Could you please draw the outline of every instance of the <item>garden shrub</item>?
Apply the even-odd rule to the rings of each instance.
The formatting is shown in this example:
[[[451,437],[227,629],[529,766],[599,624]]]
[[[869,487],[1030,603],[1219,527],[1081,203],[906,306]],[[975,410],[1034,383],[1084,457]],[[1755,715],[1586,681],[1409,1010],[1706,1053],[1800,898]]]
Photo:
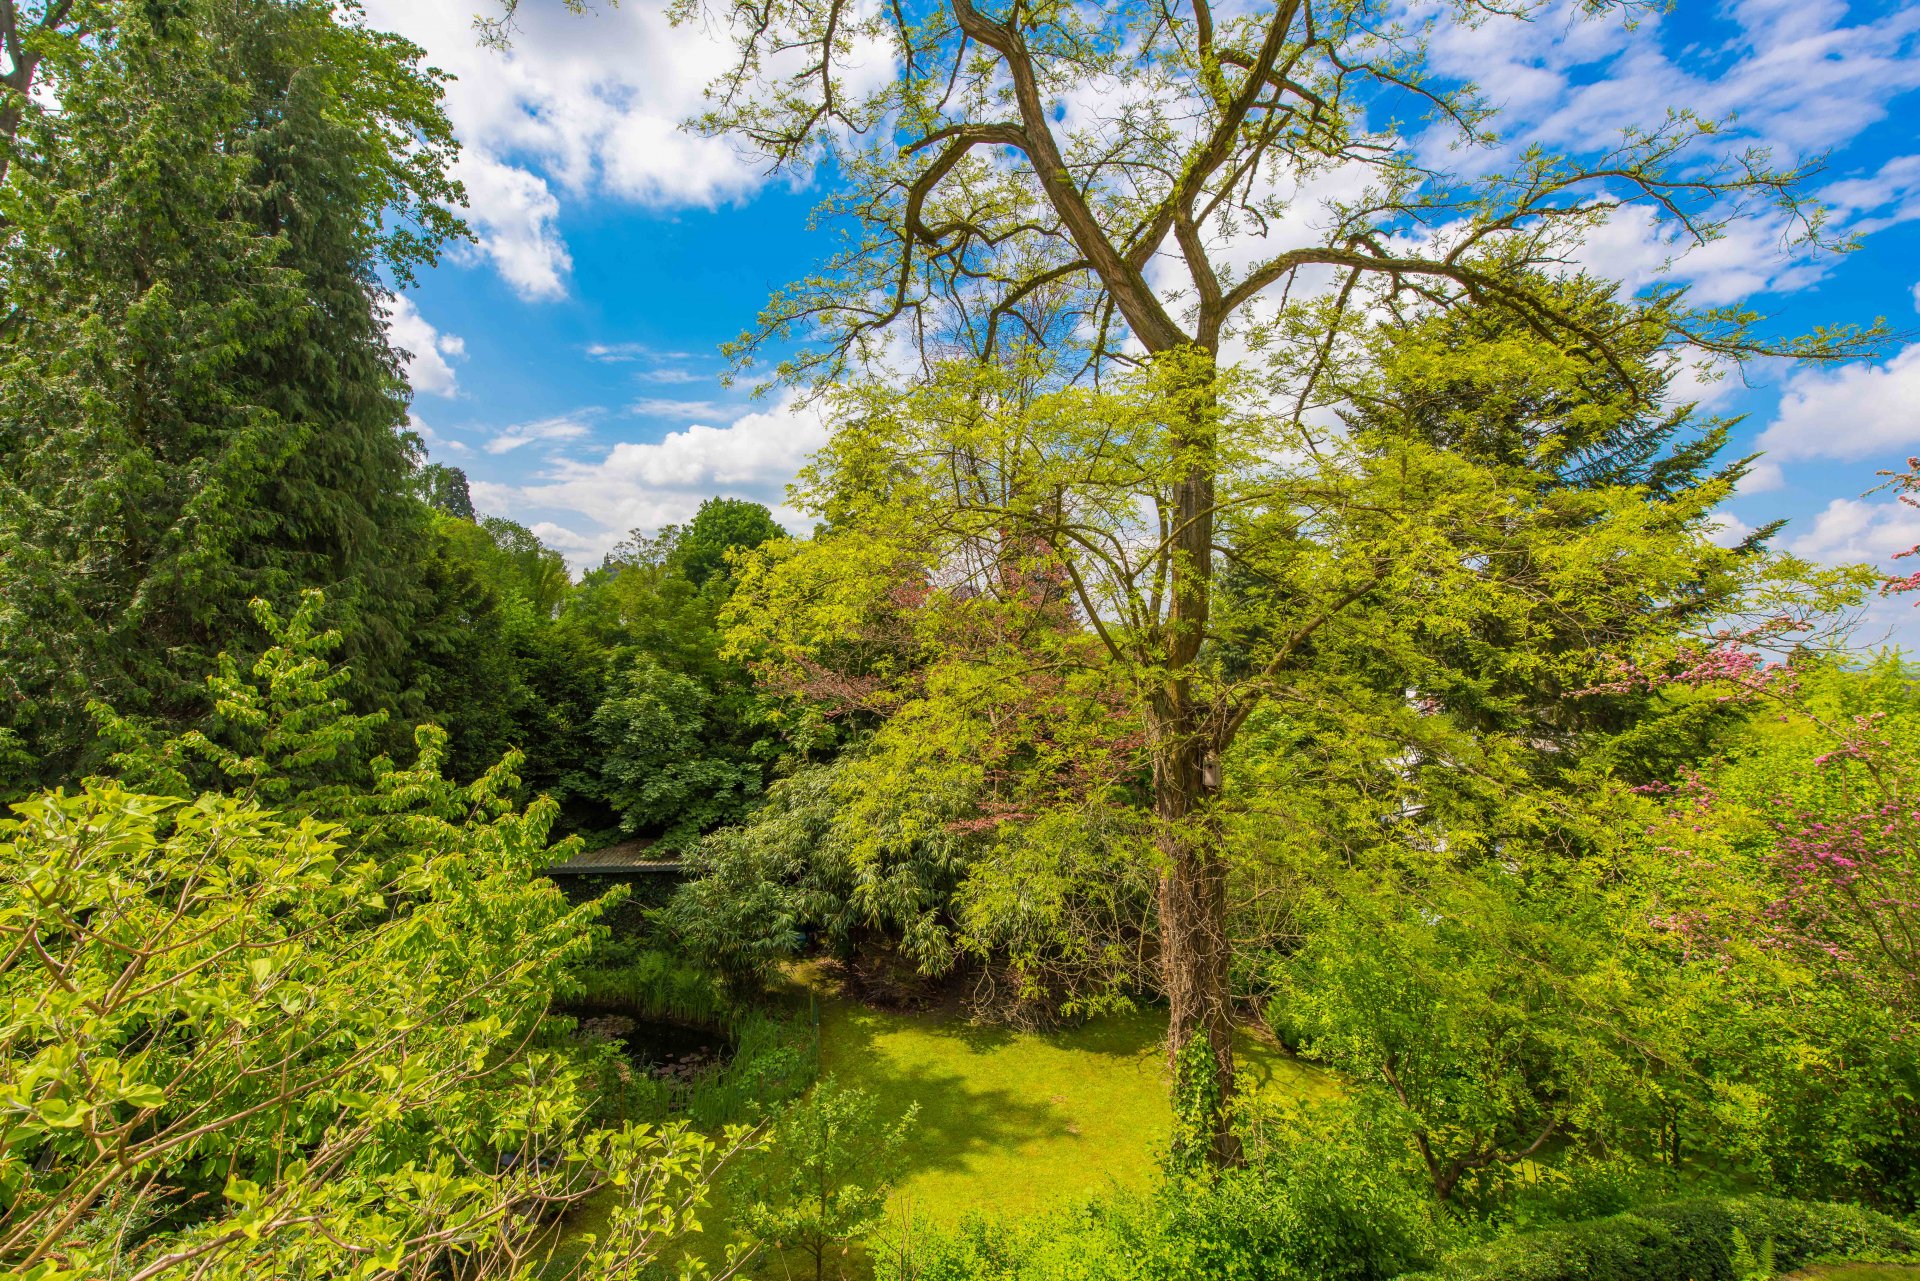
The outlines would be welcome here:
[[[702,1130],[716,1130],[728,1124],[760,1122],[774,1109],[802,1094],[818,1078],[820,1045],[812,1023],[803,1014],[781,1018],[756,1010],[736,1014],[727,1027],[734,1041],[734,1055],[722,1070],[694,1085],[681,1110]]]
[[[1440,1252],[1442,1224],[1392,1137],[1349,1107],[1333,1105],[1311,1110],[1294,1109],[1263,1117],[1248,1134],[1249,1166],[1207,1175],[1169,1177],[1154,1194],[1096,1198],[1072,1210],[1014,1223],[974,1219],[949,1232],[933,1234],[881,1261],[880,1281],[1153,1281],[1383,1281],[1432,1260]]]
[[[1765,1198],[1701,1197],[1664,1203],[1605,1218],[1517,1235],[1449,1256],[1427,1277],[1438,1281],[1741,1281],[1734,1262],[1736,1230],[1758,1252],[1771,1245],[1775,1266],[1783,1272],[1820,1259],[1904,1259],[1920,1247],[1920,1236],[1886,1215],[1849,1205]]]

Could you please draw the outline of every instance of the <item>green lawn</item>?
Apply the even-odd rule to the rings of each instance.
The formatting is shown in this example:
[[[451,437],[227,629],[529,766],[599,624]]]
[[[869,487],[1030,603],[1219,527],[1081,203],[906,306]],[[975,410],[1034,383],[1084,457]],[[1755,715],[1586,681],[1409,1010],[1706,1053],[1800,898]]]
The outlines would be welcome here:
[[[1094,1190],[1145,1186],[1169,1138],[1171,1119],[1163,1045],[1165,1015],[1157,1011],[1104,1019],[1070,1030],[1041,1035],[973,1025],[949,1013],[913,1014],[880,1013],[840,998],[826,997],[821,1008],[821,1071],[873,1093],[891,1115],[918,1103],[919,1119],[910,1138],[908,1171],[895,1197],[895,1212],[944,1224],[971,1209],[1024,1214]],[[1297,1098],[1327,1092],[1326,1077],[1249,1038],[1242,1037],[1238,1058],[1245,1088],[1258,1092],[1282,1091]]]
[[[880,1012],[817,986],[822,1073],[874,1094],[887,1114],[898,1115],[917,1102],[920,1111],[908,1144],[908,1167],[890,1206],[894,1220],[949,1224],[970,1210],[1027,1214],[1098,1190],[1146,1187],[1170,1136],[1171,1118],[1163,1044],[1166,1017],[1161,1010],[1101,1019],[1078,1028],[1042,1034],[975,1025],[953,1010],[924,1013]],[[1331,1092],[1330,1078],[1244,1035],[1237,1050],[1243,1090],[1310,1098]],[[702,1217],[710,1229],[688,1243],[693,1253],[717,1264],[727,1239],[728,1199],[723,1183]],[[762,1257],[749,1272],[760,1279],[810,1275],[797,1258]],[[568,1234],[592,1230],[603,1210],[590,1204],[566,1224]],[[849,1278],[871,1274],[859,1251],[842,1265]]]

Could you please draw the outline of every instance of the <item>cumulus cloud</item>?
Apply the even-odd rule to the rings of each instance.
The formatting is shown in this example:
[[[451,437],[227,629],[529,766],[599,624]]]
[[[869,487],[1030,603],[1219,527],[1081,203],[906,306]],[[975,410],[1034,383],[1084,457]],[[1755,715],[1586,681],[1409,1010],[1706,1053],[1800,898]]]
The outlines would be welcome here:
[[[745,415],[724,428],[696,423],[653,442],[617,442],[597,462],[555,458],[545,472],[520,485],[489,484],[475,489],[475,500],[492,510],[512,515],[540,512],[570,514],[551,542],[577,566],[591,565],[633,528],[651,529],[690,518],[702,500],[719,494],[765,502],[789,529],[803,528],[805,518],[784,503],[785,488],[808,456],[826,442],[826,428],[818,412],[788,400]]]
[[[550,521],[540,521],[529,526],[530,531],[545,545],[561,552],[570,558],[579,558],[590,562],[602,555],[610,547],[597,535],[580,533],[566,526]]]
[[[522,298],[548,301],[566,296],[566,279],[571,269],[571,257],[556,226],[561,205],[545,180],[528,170],[507,165],[475,147],[464,153],[455,170],[465,186],[478,241],[478,250]]]
[[[697,137],[678,128],[702,106],[704,86],[726,66],[730,46],[704,23],[671,24],[664,2],[637,0],[578,18],[556,3],[523,4],[509,50],[482,48],[473,29],[474,0],[368,0],[369,22],[407,36],[427,50],[430,62],[456,77],[447,87],[446,108],[466,151],[460,166],[482,252],[518,292],[531,299],[563,296],[572,262],[557,226],[561,198],[605,197],[655,208],[716,205],[749,193],[763,180],[758,168],[727,141]]]
[[[1735,487],[1735,496],[1746,497],[1775,491],[1785,487],[1786,481],[1784,470],[1779,463],[1763,459],[1754,463]]]
[[[1888,564],[1896,553],[1920,544],[1920,510],[1895,500],[1834,499],[1815,516],[1810,526],[1798,534],[1791,533],[1785,547],[1795,555],[1829,564],[1859,563]]]
[[[460,337],[440,332],[422,316],[411,297],[401,294],[387,298],[384,307],[389,344],[402,355],[405,374],[414,391],[450,397],[457,391],[455,371],[449,362],[465,356],[465,343]]]
[[[484,256],[529,299],[563,296],[572,262],[557,222],[564,202],[604,197],[653,209],[715,206],[749,196],[766,178],[763,166],[726,139],[702,137],[679,127],[704,107],[704,89],[732,58],[726,32],[712,22],[671,23],[664,0],[633,0],[577,18],[558,4],[524,4],[509,50],[485,49],[474,38],[472,0],[367,0],[370,20],[421,43],[433,63],[454,74],[445,102],[466,150],[460,165]],[[1477,81],[1506,109],[1509,135],[1584,151],[1613,145],[1624,127],[1657,125],[1669,104],[1684,103],[1711,116],[1739,115],[1728,143],[1757,139],[1793,156],[1842,145],[1885,116],[1894,96],[1920,85],[1920,14],[1908,7],[1854,22],[1843,0],[1742,0],[1727,7],[1733,33],[1720,47],[1678,50],[1657,13],[1629,29],[1617,19],[1583,20],[1578,0],[1558,0],[1528,22],[1459,23],[1435,0],[1416,0],[1412,12],[1437,19],[1431,50],[1440,75]],[[1749,240],[1699,251],[1716,300],[1742,287],[1788,288],[1807,279],[1786,269],[1735,270],[1758,261]],[[1897,163],[1832,194],[1841,203],[1867,198],[1902,175]],[[864,44],[852,57],[861,88],[889,73],[885,51]],[[1069,96],[1060,104],[1065,125],[1083,124],[1114,107],[1103,90],[1097,103]],[[1663,262],[1676,246],[1655,242],[1637,255]],[[1620,237],[1646,229],[1628,224]],[[1283,228],[1272,248],[1291,238]]]
[[[1894,499],[1833,499],[1797,535],[1790,526],[1786,549],[1807,559],[1829,564],[1871,564],[1888,574],[1912,572],[1914,562],[1894,556],[1920,543],[1920,510]],[[1913,652],[1920,649],[1920,614],[1911,595],[1871,596],[1853,620],[1848,643],[1862,649],[1896,645]]]
[[[1758,439],[1759,447],[1778,459],[1823,458],[1850,461],[1893,456],[1920,444],[1920,344],[1909,345],[1884,364],[1853,363],[1835,369],[1801,371],[1788,378],[1774,419]]]

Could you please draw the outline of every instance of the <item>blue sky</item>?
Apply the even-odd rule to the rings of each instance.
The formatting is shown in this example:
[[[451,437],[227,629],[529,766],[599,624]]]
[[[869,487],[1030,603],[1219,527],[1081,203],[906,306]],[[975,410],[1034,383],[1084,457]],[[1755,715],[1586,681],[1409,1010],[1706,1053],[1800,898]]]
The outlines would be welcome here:
[[[522,29],[510,54],[479,49],[469,24],[479,0],[367,0],[372,22],[410,35],[457,78],[448,94],[480,244],[452,256],[395,306],[394,337],[414,355],[415,416],[435,458],[467,469],[479,507],[522,520],[584,567],[629,529],[684,519],[705,495],[730,492],[780,506],[785,482],[820,437],[820,425],[778,393],[758,401],[721,383],[719,346],[749,324],[768,294],[815,263],[823,240],[806,222],[821,193],[768,178],[727,144],[678,131],[727,53],[709,31],[667,25],[657,2],[630,0],[585,19],[565,15],[558,0],[524,0]],[[1729,508],[1730,530],[1789,517],[1783,545],[1819,560],[1874,559],[1920,541],[1920,512],[1863,492],[1920,446],[1920,5],[1829,0],[1680,1],[1676,11],[1625,30],[1616,20],[1581,24],[1550,8],[1538,21],[1444,30],[1434,48],[1442,69],[1475,78],[1507,111],[1509,133],[1577,151],[1671,103],[1739,117],[1738,132],[1787,156],[1829,155],[1816,187],[1865,243],[1857,254],[1816,263],[1782,256],[1775,228],[1758,222],[1670,267],[1707,302],[1749,301],[1783,331],[1884,316],[1900,332],[1879,359],[1825,372],[1764,365],[1702,390],[1714,412],[1747,414],[1737,442],[1769,457]],[[1645,225],[1624,219],[1588,247],[1589,265],[1636,285],[1656,279],[1672,252]],[[1920,641],[1905,605],[1879,607],[1873,625]]]

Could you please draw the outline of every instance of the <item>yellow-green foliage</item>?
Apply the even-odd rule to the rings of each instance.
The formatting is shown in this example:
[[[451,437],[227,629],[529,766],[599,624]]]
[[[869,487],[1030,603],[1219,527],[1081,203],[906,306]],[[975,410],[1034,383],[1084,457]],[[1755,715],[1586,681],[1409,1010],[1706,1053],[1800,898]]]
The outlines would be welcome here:
[[[418,760],[402,768],[381,757],[355,786],[309,775],[306,768],[339,755],[365,727],[334,694],[346,675],[323,660],[337,638],[292,625],[252,670],[263,689],[222,663],[221,701],[259,742],[239,754],[201,740],[237,791],[154,796],[105,779],[28,798],[0,828],[0,1266],[32,1278],[320,1276],[356,1279],[429,1268],[458,1250],[466,1277],[516,1276],[544,1239],[543,1219],[610,1185],[607,1227],[577,1261],[596,1278],[630,1278],[691,1221],[716,1145],[678,1125],[588,1129],[593,1099],[583,1061],[538,1036],[564,966],[595,944],[597,907],[574,908],[536,870],[550,861],[551,801],[516,811],[512,757],[465,787],[439,773],[444,736],[423,728]],[[182,754],[129,739],[124,766],[137,776],[164,776]]]
[[[888,1014],[842,1000],[827,1000],[821,1010],[821,1069],[876,1096],[883,1114],[894,1115],[913,1103],[921,1110],[906,1147],[906,1170],[897,1187],[894,1213],[950,1223],[969,1211],[1032,1212],[1102,1188],[1144,1188],[1151,1182],[1171,1134],[1164,1014],[1152,1011],[1100,1018],[1079,1027],[1042,1034],[975,1025],[946,1013]],[[1332,1093],[1333,1081],[1262,1043],[1243,1037],[1237,1049],[1242,1087],[1255,1096],[1314,1098]]]

